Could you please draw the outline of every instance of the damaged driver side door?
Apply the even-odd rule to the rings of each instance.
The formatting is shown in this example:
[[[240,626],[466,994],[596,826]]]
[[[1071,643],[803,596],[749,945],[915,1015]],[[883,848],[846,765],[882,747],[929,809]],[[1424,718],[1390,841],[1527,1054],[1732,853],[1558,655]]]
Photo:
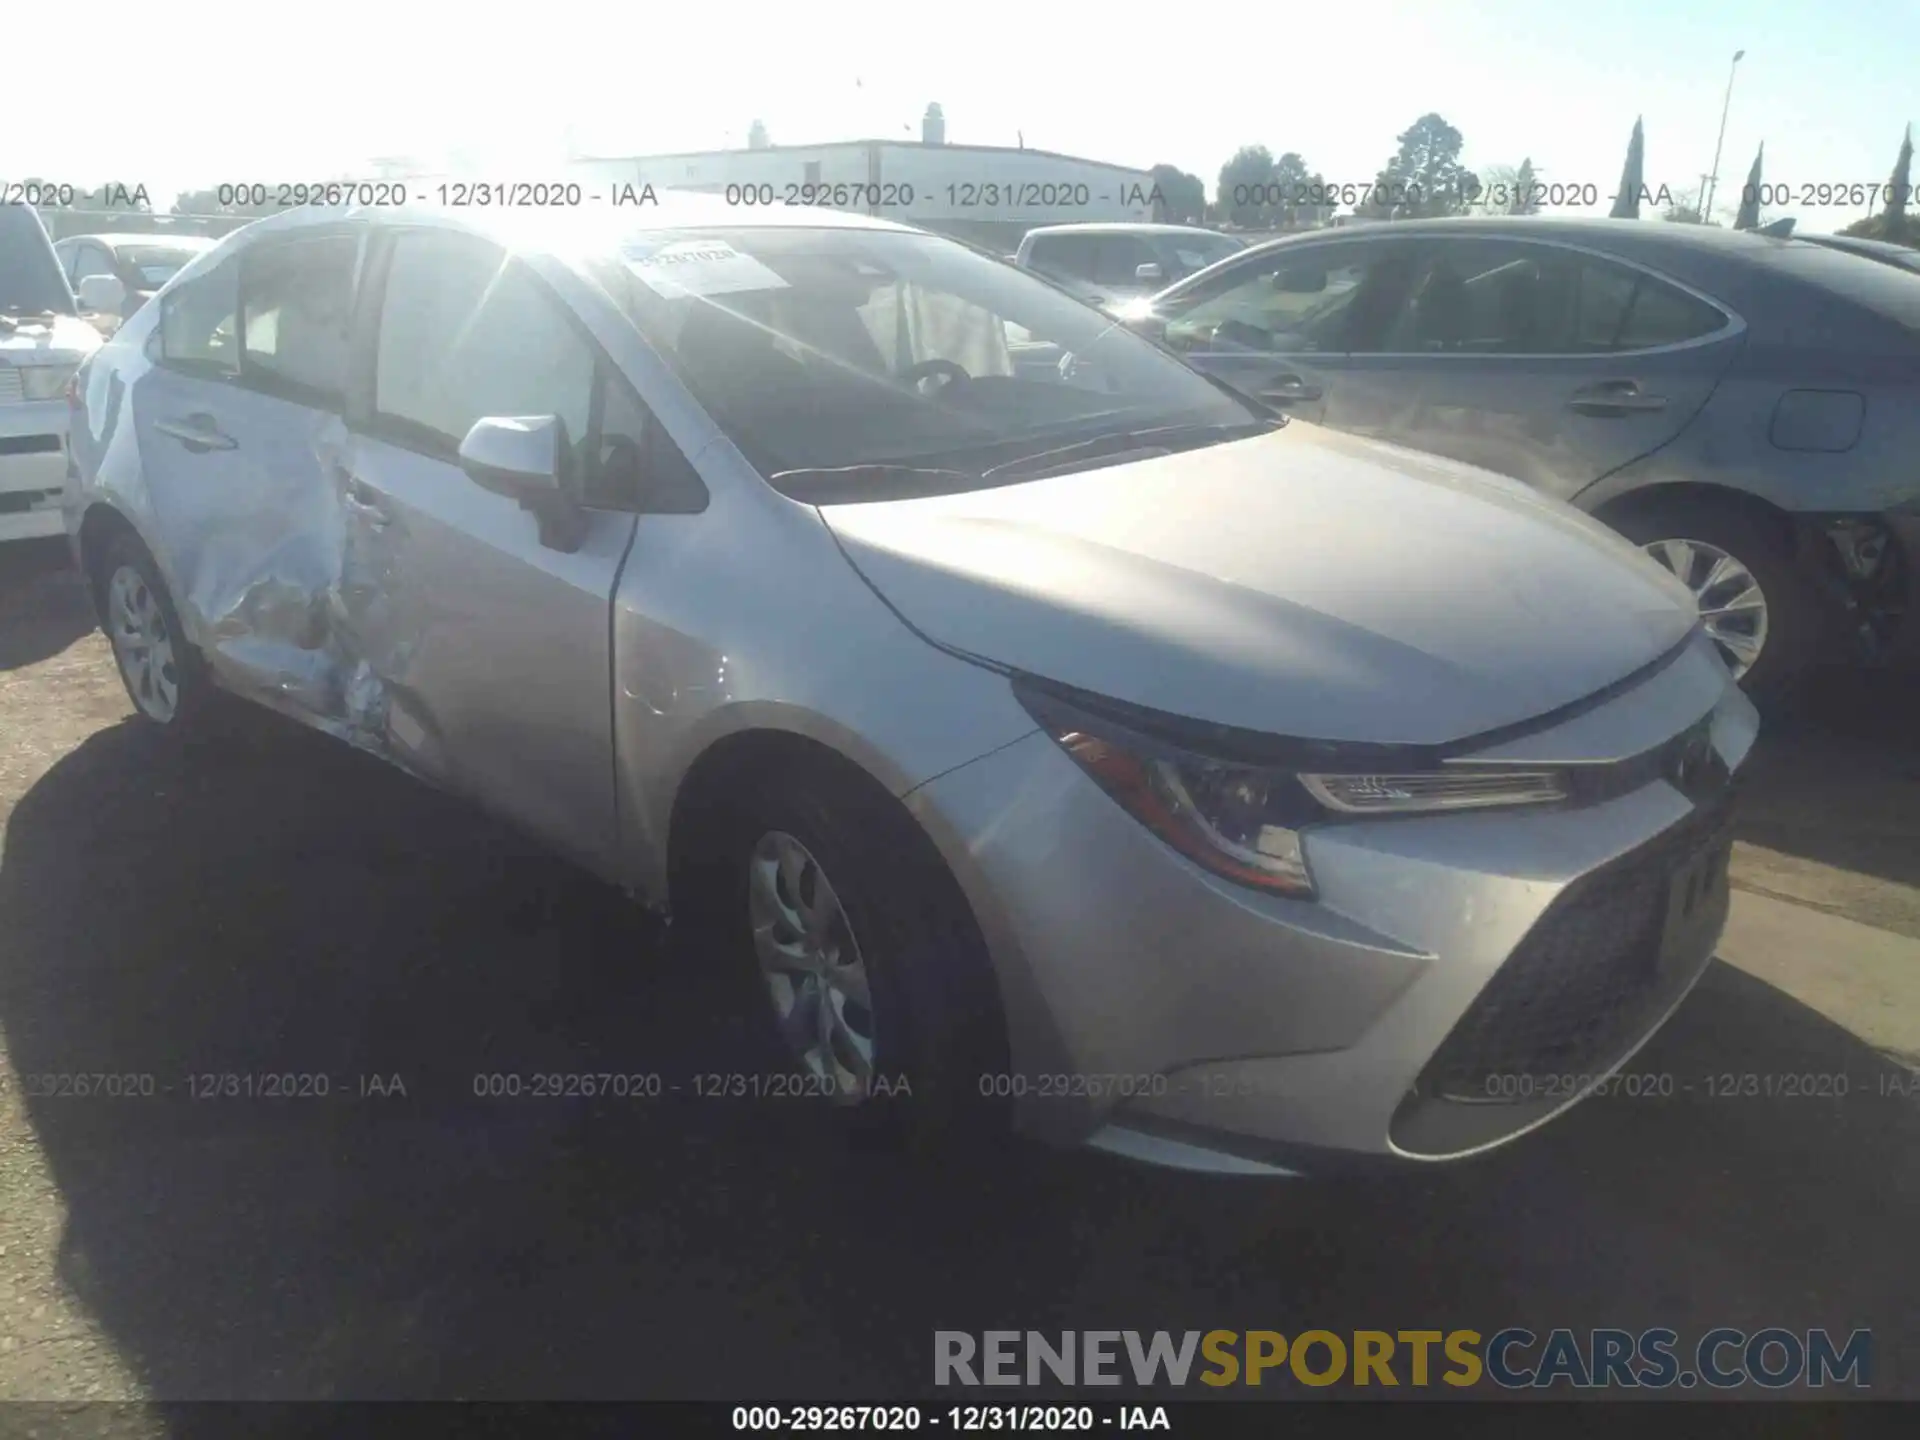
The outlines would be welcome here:
[[[347,536],[341,591],[345,624],[359,653],[347,687],[354,722],[371,743],[404,765],[468,794],[580,862],[605,874],[617,850],[612,724],[611,597],[635,527],[635,515],[605,508],[569,507],[569,525],[556,527],[508,494],[482,487],[462,467],[459,448],[477,420],[498,417],[558,417],[568,474],[589,472],[598,443],[600,355],[576,317],[533,272],[487,239],[425,225],[382,230],[371,247],[355,335],[357,384],[348,406],[349,441],[334,476]]]

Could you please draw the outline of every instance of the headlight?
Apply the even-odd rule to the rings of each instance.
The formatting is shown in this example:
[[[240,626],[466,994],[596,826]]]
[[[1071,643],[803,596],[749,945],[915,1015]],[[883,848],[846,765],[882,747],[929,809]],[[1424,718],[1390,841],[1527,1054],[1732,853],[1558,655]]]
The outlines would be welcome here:
[[[1570,798],[1565,778],[1559,772],[1442,766],[1410,774],[1326,770],[1321,758],[1313,771],[1210,757],[1150,728],[1095,714],[1049,690],[1017,682],[1015,694],[1054,739],[1106,793],[1174,849],[1220,876],[1273,893],[1311,899],[1315,892],[1303,837],[1307,828],[1343,818],[1555,803]],[[1338,753],[1338,747],[1312,746],[1316,754]]]
[[[1399,775],[1335,774],[1302,775],[1300,779],[1310,794],[1333,812],[1349,814],[1411,813],[1559,802],[1569,797],[1565,781],[1557,772],[1486,769]]]
[[[29,401],[58,399],[64,394],[67,382],[78,370],[78,363],[66,364],[45,364],[19,367],[24,399]]]

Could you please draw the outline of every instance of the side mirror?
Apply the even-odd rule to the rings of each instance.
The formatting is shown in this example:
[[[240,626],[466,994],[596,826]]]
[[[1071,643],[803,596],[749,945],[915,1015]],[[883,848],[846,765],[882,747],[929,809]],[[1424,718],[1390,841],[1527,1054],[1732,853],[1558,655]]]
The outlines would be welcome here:
[[[570,474],[571,454],[564,422],[556,415],[530,417],[483,417],[474,423],[459,447],[460,468],[481,488],[514,500],[538,519],[541,544],[570,553],[579,549],[585,538],[586,517],[576,497]]]
[[[107,274],[95,274],[84,277],[79,284],[77,297],[83,311],[95,314],[118,314],[126,298],[126,287],[117,277]]]
[[[1158,262],[1146,262],[1137,266],[1134,273],[1136,281],[1144,282],[1161,282],[1164,277],[1163,267]]]
[[[1326,291],[1328,279],[1326,269],[1297,266],[1279,270],[1272,278],[1272,286],[1278,292],[1291,294],[1311,294]]]

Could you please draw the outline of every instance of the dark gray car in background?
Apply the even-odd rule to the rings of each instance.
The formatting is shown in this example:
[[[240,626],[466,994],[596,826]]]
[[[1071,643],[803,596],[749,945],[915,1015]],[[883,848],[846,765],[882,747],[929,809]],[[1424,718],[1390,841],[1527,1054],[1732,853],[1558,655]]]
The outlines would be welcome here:
[[[1417,221],[1282,238],[1212,266],[1123,314],[1200,368],[1302,419],[1490,468],[1570,501],[1639,543],[1688,583],[1729,666],[1757,693],[1785,690],[1818,660],[1912,663],[1920,654],[1920,624],[1913,621],[1920,542],[1920,276],[1821,244],[1697,226],[1531,217]]]

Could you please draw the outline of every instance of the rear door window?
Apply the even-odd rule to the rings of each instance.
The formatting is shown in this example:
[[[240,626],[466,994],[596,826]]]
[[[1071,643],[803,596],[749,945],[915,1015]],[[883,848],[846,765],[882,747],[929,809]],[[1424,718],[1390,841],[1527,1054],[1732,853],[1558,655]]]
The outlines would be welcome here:
[[[153,357],[158,363],[181,372],[214,379],[237,379],[240,366],[239,330],[240,256],[233,256],[191,281],[170,290],[162,297],[160,322],[156,328]]]

